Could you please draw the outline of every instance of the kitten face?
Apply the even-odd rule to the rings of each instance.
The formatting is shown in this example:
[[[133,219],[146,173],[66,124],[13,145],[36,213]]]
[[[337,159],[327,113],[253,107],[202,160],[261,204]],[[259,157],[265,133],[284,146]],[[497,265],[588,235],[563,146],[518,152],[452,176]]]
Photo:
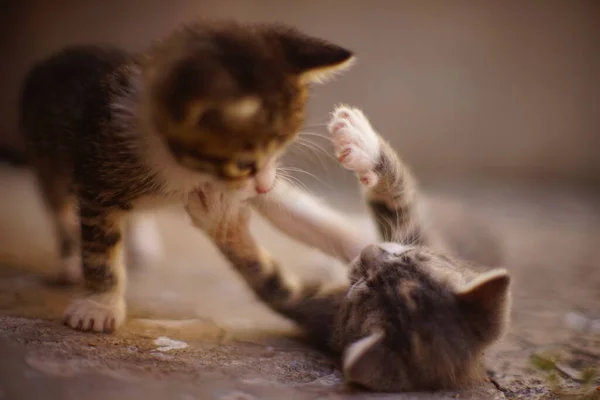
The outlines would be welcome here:
[[[284,149],[295,137],[303,122],[309,82],[320,79],[332,72],[343,69],[353,57],[350,52],[340,47],[305,35],[286,27],[263,25],[242,25],[230,24],[200,24],[189,26],[158,45],[149,58],[145,70],[145,80],[150,90],[150,105],[151,119],[164,139],[175,159],[182,165],[207,174],[234,187],[253,179],[261,189],[269,189],[275,177],[275,164]]]
[[[350,277],[351,285],[338,317],[338,330],[336,339],[344,348],[343,365],[345,375],[349,381],[380,391],[399,391],[448,388],[466,384],[481,377],[479,361],[481,351],[503,333],[507,321],[509,277],[505,270],[495,270],[471,279],[465,277],[459,266],[449,259],[422,247],[406,247],[393,243],[368,246],[352,264]]]

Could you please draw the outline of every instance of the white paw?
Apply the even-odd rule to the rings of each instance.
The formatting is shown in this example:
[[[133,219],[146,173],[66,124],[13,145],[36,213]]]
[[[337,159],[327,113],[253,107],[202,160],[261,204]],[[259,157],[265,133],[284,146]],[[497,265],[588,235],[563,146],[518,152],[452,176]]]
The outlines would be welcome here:
[[[200,190],[197,190],[189,194],[188,200],[185,208],[192,221],[193,225],[205,231],[211,235],[224,232],[239,225],[246,223],[249,217],[249,213],[247,205],[234,193],[220,191],[219,189],[212,186],[208,186]]]
[[[372,186],[377,183],[378,177],[374,170],[379,159],[380,153],[380,145],[378,136],[363,113],[359,109],[346,106],[339,106],[333,113],[328,128],[332,136],[332,141],[335,154],[341,165],[345,168],[354,171],[365,186]]]
[[[126,312],[125,301],[123,295],[116,293],[104,293],[102,294],[95,294],[85,298],[74,300],[67,309],[64,315],[64,323],[74,329],[85,331],[104,332],[113,332],[125,322]]]
[[[216,230],[222,221],[227,209],[226,198],[224,193],[212,187],[208,186],[190,193],[185,206],[185,209],[193,224],[210,232]]]

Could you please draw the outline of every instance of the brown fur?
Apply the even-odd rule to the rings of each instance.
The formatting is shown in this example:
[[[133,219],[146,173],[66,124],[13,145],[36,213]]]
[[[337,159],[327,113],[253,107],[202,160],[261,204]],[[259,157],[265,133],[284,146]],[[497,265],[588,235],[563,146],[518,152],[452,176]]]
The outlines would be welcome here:
[[[181,162],[231,181],[242,179],[254,174],[264,166],[268,158],[294,139],[304,119],[304,107],[308,93],[308,87],[302,78],[303,74],[316,67],[331,67],[346,62],[351,56],[350,52],[322,41],[302,35],[298,32],[284,26],[268,25],[243,26],[232,22],[186,26],[150,50],[144,61],[144,81],[149,89],[148,106],[154,122],[166,139],[172,151]],[[235,108],[235,103],[244,99],[257,102],[257,110],[248,117],[235,118],[227,113],[229,106]]]
[[[21,118],[31,163],[36,170],[43,194],[55,219],[63,261],[75,262],[80,249],[85,283],[90,292],[88,300],[74,302],[65,314],[66,324],[82,330],[111,331],[124,321],[125,270],[119,256],[123,225],[129,212],[142,204],[184,201],[188,194],[207,182],[225,183],[234,188],[244,187],[274,163],[285,148],[295,137],[303,120],[309,82],[305,76],[338,70],[352,58],[352,54],[343,48],[280,25],[248,25],[231,23],[197,23],[184,27],[141,55],[132,55],[122,50],[92,46],[77,46],[64,49],[36,65],[26,79],[22,93]],[[79,220],[81,229],[79,234],[69,227],[68,220]]]

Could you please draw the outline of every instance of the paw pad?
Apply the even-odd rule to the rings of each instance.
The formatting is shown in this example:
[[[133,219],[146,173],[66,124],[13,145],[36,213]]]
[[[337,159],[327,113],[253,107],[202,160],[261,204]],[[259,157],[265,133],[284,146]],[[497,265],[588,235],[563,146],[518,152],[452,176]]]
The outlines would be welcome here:
[[[377,183],[378,179],[377,174],[373,171],[380,155],[379,139],[364,114],[358,109],[341,106],[333,114],[328,127],[332,137],[332,142],[335,154],[340,164],[345,168],[354,171],[358,176],[362,184],[367,186],[371,186]]]

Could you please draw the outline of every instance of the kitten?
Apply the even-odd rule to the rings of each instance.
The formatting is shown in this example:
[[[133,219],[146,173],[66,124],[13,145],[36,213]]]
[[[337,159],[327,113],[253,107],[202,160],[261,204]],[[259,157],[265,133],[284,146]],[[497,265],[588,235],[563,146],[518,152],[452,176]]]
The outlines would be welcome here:
[[[403,391],[462,387],[483,378],[482,351],[500,337],[506,329],[510,304],[509,289],[510,277],[505,269],[496,269],[482,273],[428,245],[428,234],[420,222],[417,211],[418,199],[414,178],[389,145],[376,133],[361,110],[340,106],[333,114],[329,127],[335,152],[342,166],[355,172],[364,186],[367,200],[385,243],[367,246],[348,266],[349,285],[331,290],[320,288],[296,288],[282,276],[275,261],[253,241],[248,229],[249,211],[245,204],[211,199],[201,192],[187,205],[193,218],[209,235],[259,297],[276,311],[297,322],[315,343],[341,356],[344,375],[347,381],[378,391]],[[208,196],[219,196],[216,190]],[[217,205],[218,212],[210,208]]]
[[[223,22],[191,24],[175,32],[140,56],[119,49],[90,46],[68,47],[37,64],[26,78],[21,98],[21,124],[27,142],[28,158],[35,171],[45,199],[53,217],[60,244],[60,254],[68,280],[77,280],[81,270],[89,293],[86,297],[74,300],[65,313],[65,323],[76,329],[110,332],[123,323],[126,315],[124,297],[126,277],[120,254],[124,225],[131,211],[174,202],[185,202],[189,193],[211,181],[234,196],[251,196],[269,191],[274,184],[277,160],[288,144],[294,140],[302,123],[309,84],[322,81],[349,66],[353,58],[351,51],[287,27],[275,25],[247,25]],[[336,237],[323,229],[329,252],[346,251],[346,259],[356,251],[356,243],[351,249],[335,244]],[[264,212],[278,226],[287,221],[267,206]],[[264,203],[285,208],[288,200],[275,196]],[[342,234],[339,239],[359,241]],[[278,191],[285,191],[285,185],[278,185]],[[302,240],[303,233],[294,235]]]

